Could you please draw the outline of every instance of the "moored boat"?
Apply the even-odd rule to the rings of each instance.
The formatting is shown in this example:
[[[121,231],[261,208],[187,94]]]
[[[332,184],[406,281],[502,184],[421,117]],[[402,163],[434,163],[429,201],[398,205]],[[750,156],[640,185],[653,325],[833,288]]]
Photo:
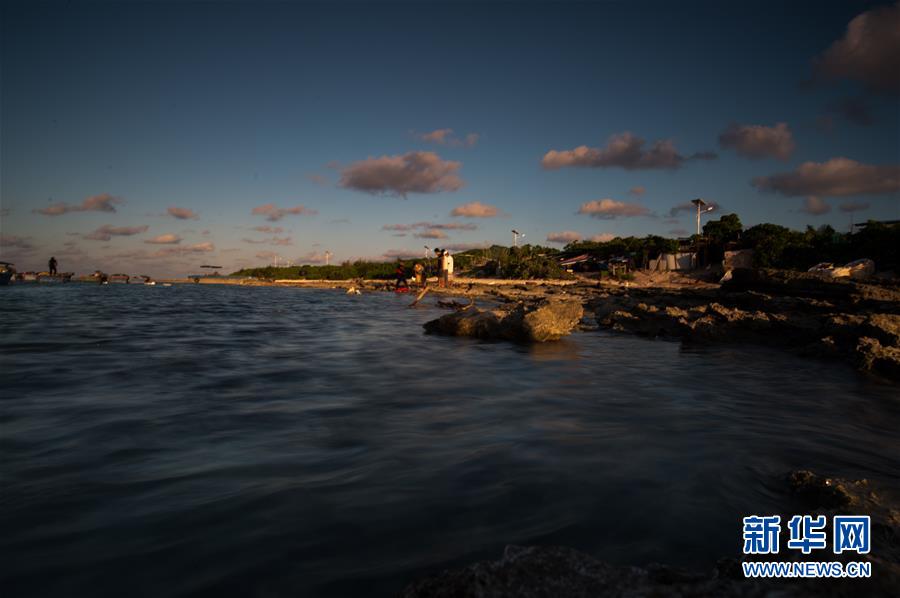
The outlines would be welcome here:
[[[8,285],[13,278],[16,273],[12,263],[6,262],[0,262],[0,286]]]
[[[75,279],[79,282],[96,283],[101,284],[106,282],[108,278],[106,274],[101,271],[97,270],[92,274],[90,275],[82,275]]]
[[[113,283],[128,284],[131,277],[126,274],[117,273],[119,274],[113,274],[108,277],[108,282]]]

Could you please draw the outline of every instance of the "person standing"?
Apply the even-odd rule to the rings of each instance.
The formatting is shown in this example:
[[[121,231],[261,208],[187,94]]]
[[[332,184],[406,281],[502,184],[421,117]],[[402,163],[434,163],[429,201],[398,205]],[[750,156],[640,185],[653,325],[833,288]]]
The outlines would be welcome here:
[[[48,270],[50,275],[56,275],[57,273],[57,261],[55,257],[51,257],[48,263]]]
[[[414,266],[414,273],[416,284],[419,288],[423,288],[427,285],[425,274],[425,268],[422,263],[417,261]]]
[[[451,286],[452,282],[454,267],[454,263],[453,258],[449,251],[445,251],[445,279],[444,286],[447,287]]]
[[[398,262],[395,271],[395,275],[396,279],[395,284],[395,291],[399,291],[407,288],[406,275],[405,268],[398,258]]]
[[[442,288],[446,286],[446,271],[445,252],[439,248],[435,248],[435,252],[438,258],[438,287]]]

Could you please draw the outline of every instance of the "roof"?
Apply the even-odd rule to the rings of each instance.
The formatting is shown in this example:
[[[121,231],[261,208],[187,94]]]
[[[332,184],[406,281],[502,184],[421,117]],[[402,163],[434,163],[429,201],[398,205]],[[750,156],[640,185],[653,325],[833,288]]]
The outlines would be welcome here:
[[[871,223],[880,224],[888,226],[895,226],[900,224],[900,220],[883,220],[879,221],[872,221],[862,222],[854,224],[854,227],[865,228]]]
[[[561,260],[559,262],[561,266],[567,266],[588,261],[590,258],[589,254],[585,253],[577,256]]]

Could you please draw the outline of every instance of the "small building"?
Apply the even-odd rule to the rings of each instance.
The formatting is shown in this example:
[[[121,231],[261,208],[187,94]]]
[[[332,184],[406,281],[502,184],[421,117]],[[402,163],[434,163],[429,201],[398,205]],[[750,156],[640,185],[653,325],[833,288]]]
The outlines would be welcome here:
[[[697,264],[696,254],[692,252],[679,252],[677,253],[667,253],[661,254],[655,259],[648,260],[647,270],[656,271],[683,271],[695,269]]]

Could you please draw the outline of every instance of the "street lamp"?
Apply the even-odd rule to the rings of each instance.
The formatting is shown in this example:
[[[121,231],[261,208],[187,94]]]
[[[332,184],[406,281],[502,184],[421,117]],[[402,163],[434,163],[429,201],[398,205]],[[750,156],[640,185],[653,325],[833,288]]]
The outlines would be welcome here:
[[[696,234],[700,235],[701,231],[700,222],[701,214],[710,212],[715,209],[715,206],[711,206],[706,203],[703,199],[699,198],[690,201],[695,205],[697,209],[696,218]]]
[[[330,263],[330,258],[331,258],[333,254],[329,251],[326,250],[324,254],[325,260],[325,264],[327,267]]]
[[[425,245],[423,245],[425,251],[424,252],[424,258],[427,259],[429,258],[430,252],[431,250],[429,246]]]
[[[514,229],[511,230],[511,231],[513,235],[513,246],[517,248],[517,242],[520,235],[523,239],[525,236],[525,234],[518,231]]]

